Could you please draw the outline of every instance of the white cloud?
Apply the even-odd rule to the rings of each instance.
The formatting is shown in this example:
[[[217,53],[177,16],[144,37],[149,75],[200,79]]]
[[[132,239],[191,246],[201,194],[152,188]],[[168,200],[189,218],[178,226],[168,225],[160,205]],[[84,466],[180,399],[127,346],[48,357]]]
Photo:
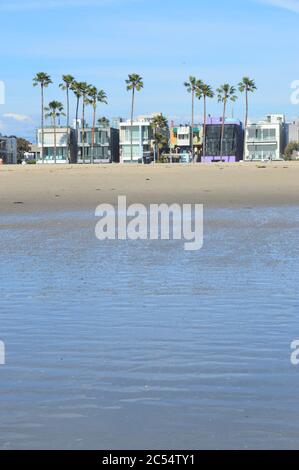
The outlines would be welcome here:
[[[260,0],[260,2],[274,6],[281,8],[297,13],[299,13],[299,0]]]
[[[67,8],[83,6],[99,6],[115,4],[120,4],[138,2],[143,0],[50,0],[46,1],[38,0],[14,0],[6,1],[8,0],[0,1],[0,11],[42,10],[44,9]]]
[[[10,119],[20,122],[31,121],[31,118],[28,116],[20,114],[12,113],[6,113],[2,115],[3,118]]]

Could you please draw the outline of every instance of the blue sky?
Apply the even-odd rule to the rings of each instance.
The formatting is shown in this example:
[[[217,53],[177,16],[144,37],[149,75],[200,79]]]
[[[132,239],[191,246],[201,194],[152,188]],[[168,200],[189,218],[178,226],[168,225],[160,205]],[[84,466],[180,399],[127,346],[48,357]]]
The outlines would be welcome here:
[[[145,89],[137,96],[136,113],[141,114],[161,111],[176,122],[188,122],[190,113],[190,100],[182,84],[192,74],[216,87],[225,82],[237,84],[243,75],[249,75],[257,81],[258,91],[251,99],[250,116],[255,119],[263,117],[266,113],[284,112],[290,119],[299,115],[299,107],[290,103],[291,83],[299,78],[298,34],[299,0],[159,0],[47,0],[0,0],[1,30],[2,47],[0,80],[4,81],[6,88],[6,104],[0,106],[0,132],[34,138],[34,128],[38,125],[40,104],[38,89],[32,87],[32,77],[40,70],[50,74],[55,83],[46,91],[46,101],[53,99],[64,100],[64,94],[58,87],[62,73],[70,73],[81,81],[87,81],[105,90],[109,98],[109,105],[99,109],[99,115],[128,117],[130,106],[130,97],[126,90],[124,81],[129,73],[136,72],[144,77]],[[209,103],[209,113],[219,115],[222,110],[216,99]],[[244,116],[242,96],[234,109],[235,118]],[[202,105],[197,103],[197,114],[202,115]]]

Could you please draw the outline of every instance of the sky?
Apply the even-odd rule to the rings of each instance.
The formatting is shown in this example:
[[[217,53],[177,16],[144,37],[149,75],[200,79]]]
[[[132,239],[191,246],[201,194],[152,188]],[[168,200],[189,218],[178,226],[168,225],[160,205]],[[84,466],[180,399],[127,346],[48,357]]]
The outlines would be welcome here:
[[[291,102],[291,84],[299,78],[298,28],[299,12],[299,0],[64,0],[0,0],[1,29],[0,102],[1,94],[5,94],[5,104],[0,104],[0,133],[9,135],[13,134],[34,140],[35,130],[40,120],[40,91],[32,86],[32,78],[38,72],[43,71],[50,74],[54,83],[46,91],[45,104],[54,99],[65,103],[65,94],[58,88],[62,74],[73,74],[78,81],[85,81],[105,90],[110,104],[99,106],[98,115],[111,118],[119,116],[128,117],[130,113],[130,94],[126,91],[125,80],[129,73],[139,73],[144,79],[144,89],[136,96],[136,115],[161,112],[178,124],[190,122],[191,100],[182,83],[192,74],[215,88],[224,83],[237,84],[244,75],[255,79],[258,89],[250,98],[250,116],[253,121],[271,113],[285,113],[289,120],[299,116],[299,105]],[[229,107],[228,116],[244,119],[244,96],[241,95],[234,108]],[[221,115],[221,105],[215,99],[208,102],[208,114]],[[199,100],[196,104],[197,121],[203,115],[202,104]],[[72,98],[72,118],[74,114],[74,102]],[[91,113],[90,109],[87,114],[90,120]]]

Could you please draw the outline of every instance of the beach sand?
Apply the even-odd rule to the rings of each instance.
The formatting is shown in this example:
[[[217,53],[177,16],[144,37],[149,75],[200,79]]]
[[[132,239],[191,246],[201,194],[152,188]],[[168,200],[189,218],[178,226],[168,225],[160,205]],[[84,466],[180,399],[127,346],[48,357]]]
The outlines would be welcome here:
[[[234,206],[243,207],[290,205],[299,204],[299,164],[295,162],[217,164],[213,165],[57,165],[0,166],[0,213],[38,212],[45,211],[94,209],[99,203],[117,204],[117,195],[126,195],[129,203],[202,203],[209,207],[221,207]]]

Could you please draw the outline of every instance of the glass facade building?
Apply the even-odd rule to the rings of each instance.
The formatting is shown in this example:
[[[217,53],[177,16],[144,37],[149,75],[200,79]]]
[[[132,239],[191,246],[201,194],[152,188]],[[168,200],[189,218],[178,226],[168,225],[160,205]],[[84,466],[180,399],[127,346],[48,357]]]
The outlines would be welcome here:
[[[0,133],[0,160],[5,164],[16,164],[17,162],[17,140],[15,136],[10,137],[2,136]]]
[[[78,134],[78,163],[89,162],[100,163],[119,162],[119,130],[111,127],[96,127],[93,134],[92,128],[85,128],[84,133],[84,140],[83,137],[83,129],[80,127]]]
[[[222,146],[222,156],[221,153],[221,146],[222,124],[218,123],[207,124],[206,129],[206,133],[204,143],[203,155],[201,158],[201,162],[210,162],[222,160],[230,162],[235,162],[241,160],[243,156],[243,129],[240,121],[236,121],[234,122],[225,122],[224,130],[224,134]]]
[[[119,130],[109,127],[99,127],[95,128],[94,137],[94,145],[92,145],[93,137],[92,129],[88,127],[84,130],[84,140],[83,137],[83,130],[81,126],[77,131],[71,127],[69,130],[69,135],[66,127],[57,127],[56,132],[56,160],[55,157],[55,135],[53,127],[45,127],[44,132],[44,163],[68,163],[70,158],[70,163],[106,163],[119,161]],[[41,151],[36,152],[38,164],[42,162],[41,154],[42,140],[42,133],[40,128],[37,132],[37,149]]]
[[[132,130],[133,163],[141,162],[151,158],[152,152],[152,143],[154,138],[153,131],[150,118],[147,119],[143,118],[143,120],[134,121],[133,125],[132,127],[130,121],[122,122],[120,124],[120,163],[127,163],[131,162],[131,128]]]

